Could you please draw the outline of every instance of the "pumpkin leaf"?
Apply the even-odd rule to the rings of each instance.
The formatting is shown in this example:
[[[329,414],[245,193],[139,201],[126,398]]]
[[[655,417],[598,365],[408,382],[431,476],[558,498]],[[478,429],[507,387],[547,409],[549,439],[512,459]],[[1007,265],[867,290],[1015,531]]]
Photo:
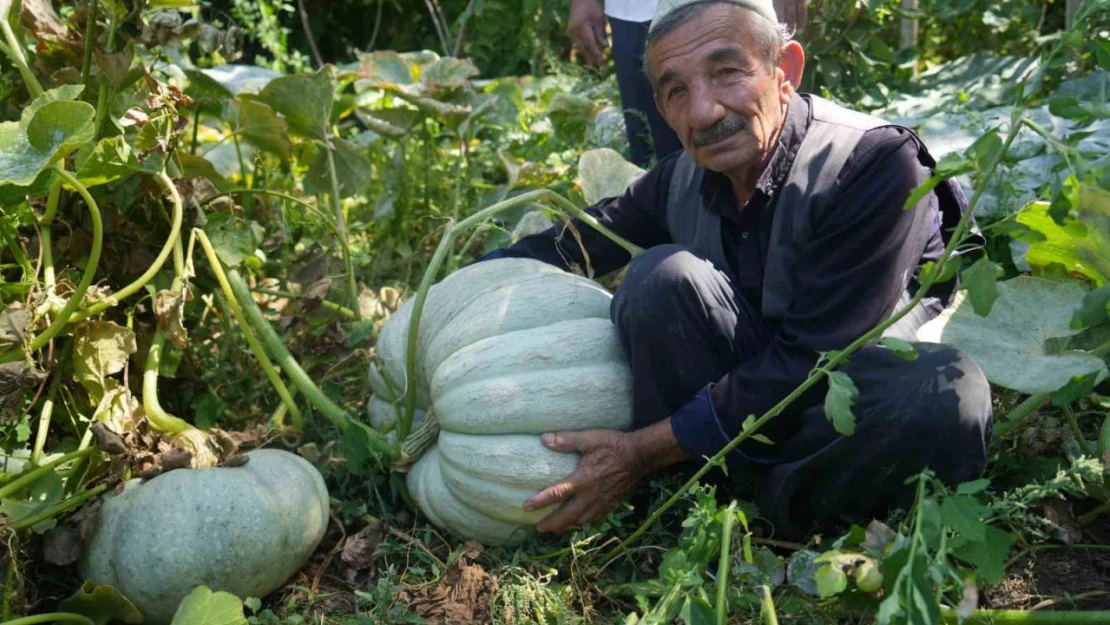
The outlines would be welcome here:
[[[98,585],[89,579],[72,595],[60,602],[57,607],[59,611],[84,615],[93,621],[94,625],[106,625],[112,621],[118,621],[129,624],[137,624],[143,622],[143,616],[139,610],[112,585]]]
[[[0,516],[6,517],[9,524],[14,524],[33,517],[54,507],[65,499],[63,479],[55,473],[51,472],[36,480],[29,486],[14,497],[0,500]],[[31,528],[39,534],[55,526],[55,519],[48,519],[36,524]]]
[[[91,148],[86,153],[84,148],[78,152],[77,178],[87,187],[102,185],[142,170],[135,154],[130,146],[122,136],[104,138],[96,144],[90,144]]]
[[[8,183],[23,186],[31,185],[43,170],[93,139],[95,109],[87,103],[72,101],[51,101],[40,106],[27,123],[19,122],[0,122],[0,184]]]
[[[206,586],[198,586],[182,600],[172,619],[171,625],[248,625],[243,609],[243,605],[240,599],[231,593],[221,591],[213,592]]]
[[[335,148],[334,152],[335,172],[338,181],[340,197],[347,198],[362,193],[370,182],[371,174],[371,164],[365,150],[346,140],[334,140]],[[308,174],[308,183],[318,191],[331,193],[331,185],[328,167],[328,159],[327,148],[318,150],[310,166]]]
[[[1035,271],[1044,272],[1057,263],[1063,266],[1069,274],[1083,276],[1099,287],[1110,281],[1110,193],[1087,185],[1081,185],[1079,193],[1079,200],[1075,208],[1075,215],[1065,217],[1062,224],[1057,224],[1050,214],[1050,204],[1043,202],[1034,202],[1027,205],[1018,213],[1017,221],[1044,236],[1044,240],[1031,242],[1024,259]]]
[[[241,218],[223,214],[209,215],[204,226],[205,233],[210,239],[213,247],[217,255],[222,262],[230,267],[238,266],[246,257],[253,255],[254,251],[258,246],[259,239],[250,224]]]
[[[334,85],[329,75],[322,71],[312,74],[305,74],[279,77],[269,82],[259,94],[260,98],[274,110],[284,117],[292,131],[317,140],[325,140],[327,126],[330,116],[335,90]]]
[[[981,316],[985,316],[989,314],[998,295],[997,281],[1004,273],[1002,267],[983,256],[962,273],[961,277],[966,289],[974,311]]]
[[[859,393],[857,388],[849,376],[843,372],[833,371],[828,374],[829,388],[824,404],[826,416],[833,424],[835,430],[842,435],[853,435],[855,430],[855,418],[850,408],[855,402]]]
[[[1070,327],[1077,330],[1097,326],[1110,320],[1110,284],[1091,292],[1085,295],[1079,307],[1072,316]]]
[[[643,175],[644,170],[623,159],[617,151],[607,148],[584,151],[578,162],[578,181],[587,203],[591,205],[603,199],[622,195],[633,182]]]
[[[992,526],[984,526],[984,539],[977,541],[969,541],[952,550],[953,555],[975,566],[980,577],[988,584],[997,584],[1005,573],[1005,565],[1006,559],[1014,542],[1014,537],[1009,533]]]
[[[239,132],[245,139],[261,149],[272,153],[283,159],[288,159],[291,152],[292,146],[288,136],[288,125],[286,121],[278,116],[271,107],[264,103],[255,100],[245,99],[239,105]]]
[[[973,312],[965,290],[961,291],[948,308],[918,331],[917,338],[922,341],[952,345],[966,352],[982,369],[991,383],[1027,394],[1056,391],[1070,382],[1074,377],[1095,372],[1101,380],[1107,373],[1105,363],[1097,356],[1075,351],[1055,353],[1047,345],[1050,339],[1068,337],[1080,332],[1070,327],[1070,321],[1087,291],[1077,285],[1053,282],[1025,276],[998,283],[999,295],[990,314],[984,317]]]

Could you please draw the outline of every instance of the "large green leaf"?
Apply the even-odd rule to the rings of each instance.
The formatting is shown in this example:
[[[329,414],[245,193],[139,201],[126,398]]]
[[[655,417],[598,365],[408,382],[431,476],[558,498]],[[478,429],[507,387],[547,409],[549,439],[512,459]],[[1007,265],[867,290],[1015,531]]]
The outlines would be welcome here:
[[[0,184],[7,183],[24,186],[32,184],[42,171],[54,162],[63,158],[94,137],[95,108],[84,102],[58,100],[42,104],[27,121],[0,123]]]
[[[628,186],[644,174],[644,170],[623,159],[620,154],[608,148],[585,151],[579,159],[578,168],[579,183],[587,203],[591,205],[605,198],[622,196]]]
[[[172,620],[171,625],[247,625],[247,620],[244,615],[242,602],[238,597],[230,593],[221,591],[213,593],[207,586],[198,586],[182,600]]]
[[[334,98],[334,85],[329,75],[322,71],[316,73],[281,77],[273,80],[260,92],[260,98],[276,111],[285,117],[291,130],[307,137],[324,140]]]
[[[104,184],[136,172],[141,171],[136,155],[124,138],[118,136],[103,139],[91,147],[87,146],[78,152],[77,163],[77,176],[85,186],[89,187]]]
[[[1031,243],[1025,257],[1026,262],[1034,269],[1045,269],[1056,263],[1063,265],[1069,273],[1085,276],[1100,286],[1110,281],[1110,193],[1084,184],[1080,188],[1078,204],[1075,209],[1076,216],[1066,218],[1063,224],[1057,224],[1050,215],[1050,204],[1043,202],[1036,202],[1026,206],[1018,215],[1018,222],[1043,235],[1045,239]]]
[[[335,148],[334,157],[336,173],[339,185],[340,197],[347,198],[363,192],[371,179],[371,164],[365,151],[347,140],[334,140]],[[318,151],[310,166],[308,174],[308,182],[317,191],[331,193],[331,184],[328,172],[328,156],[326,148]]]
[[[283,159],[288,159],[292,148],[288,135],[288,125],[286,121],[278,116],[271,107],[264,103],[244,98],[239,107],[239,130],[243,137],[259,148],[272,153]]]
[[[962,349],[979,365],[992,383],[1025,393],[1053,392],[1063,387],[1074,377],[1095,372],[1100,378],[1106,375],[1106,365],[1100,358],[1083,352],[1052,353],[1052,347],[1046,345],[1050,339],[1067,337],[1079,332],[1070,327],[1070,320],[1081,304],[1086,291],[1077,285],[1054,282],[1026,276],[998,283],[999,296],[989,315],[982,317],[975,313],[965,291],[960,292],[948,309],[920,329],[916,337],[922,341],[948,344]]]
[[[65,85],[60,87],[46,91],[35,99],[22,110],[21,115],[21,123],[26,126],[38,110],[48,103],[62,101],[72,101],[78,99],[84,90],[84,85]]]
[[[260,238],[250,223],[237,217],[223,214],[208,215],[204,228],[205,233],[210,239],[215,252],[221,261],[231,267],[235,267],[242,262],[244,258],[252,255],[260,242]]]
[[[90,618],[95,625],[106,625],[110,622],[117,621],[129,624],[137,624],[143,622],[143,617],[140,611],[114,587],[109,585],[98,585],[89,579],[74,594],[59,603],[57,607],[59,611],[80,614]]]

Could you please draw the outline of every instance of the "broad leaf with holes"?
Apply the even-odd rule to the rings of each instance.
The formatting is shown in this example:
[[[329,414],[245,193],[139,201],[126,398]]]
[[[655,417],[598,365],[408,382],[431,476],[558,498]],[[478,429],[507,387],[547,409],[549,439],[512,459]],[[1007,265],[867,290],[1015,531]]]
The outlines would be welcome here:
[[[43,170],[93,139],[95,110],[92,106],[84,102],[57,100],[44,103],[30,117],[26,117],[19,122],[0,122],[0,184],[31,185]]]

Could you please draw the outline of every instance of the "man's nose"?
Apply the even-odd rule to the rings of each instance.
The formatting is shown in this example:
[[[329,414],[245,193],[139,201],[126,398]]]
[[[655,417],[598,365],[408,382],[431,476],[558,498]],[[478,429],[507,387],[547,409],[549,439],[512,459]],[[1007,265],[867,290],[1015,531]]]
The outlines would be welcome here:
[[[724,118],[726,114],[726,109],[714,95],[711,90],[696,85],[691,91],[690,96],[691,105],[689,119],[690,126],[696,131],[705,130],[712,127]]]

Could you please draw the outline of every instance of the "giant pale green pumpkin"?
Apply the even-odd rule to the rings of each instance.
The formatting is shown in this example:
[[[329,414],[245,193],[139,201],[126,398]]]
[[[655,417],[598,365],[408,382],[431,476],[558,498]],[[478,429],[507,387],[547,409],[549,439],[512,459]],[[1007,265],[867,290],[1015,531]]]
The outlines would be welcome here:
[[[539,434],[555,430],[626,429],[631,424],[631,375],[609,316],[611,295],[594,282],[537,261],[521,259],[499,259],[476,264],[455,273],[430,289],[418,331],[415,389],[405,386],[406,342],[414,300],[408,302],[385,323],[376,348],[383,367],[371,366],[372,418],[378,427],[391,427],[408,391],[416,393],[418,408],[433,410],[440,428],[437,441],[409,470],[406,483],[415,501],[434,524],[461,536],[494,545],[520,542],[551,509],[527,512],[521,507],[530,497],[573,472],[579,456],[553,452],[542,446]]]
[[[305,563],[323,537],[328,521],[329,496],[321,475],[311,464],[294,454],[279,450],[263,449],[250,452],[245,466],[171,471],[147,481],[131,480],[119,495],[106,497],[93,540],[80,564],[82,575],[98,584],[111,584],[142,611],[145,624],[169,624],[179,603],[195,586],[204,585],[215,591],[226,591],[243,598],[264,596],[280,587]]]

